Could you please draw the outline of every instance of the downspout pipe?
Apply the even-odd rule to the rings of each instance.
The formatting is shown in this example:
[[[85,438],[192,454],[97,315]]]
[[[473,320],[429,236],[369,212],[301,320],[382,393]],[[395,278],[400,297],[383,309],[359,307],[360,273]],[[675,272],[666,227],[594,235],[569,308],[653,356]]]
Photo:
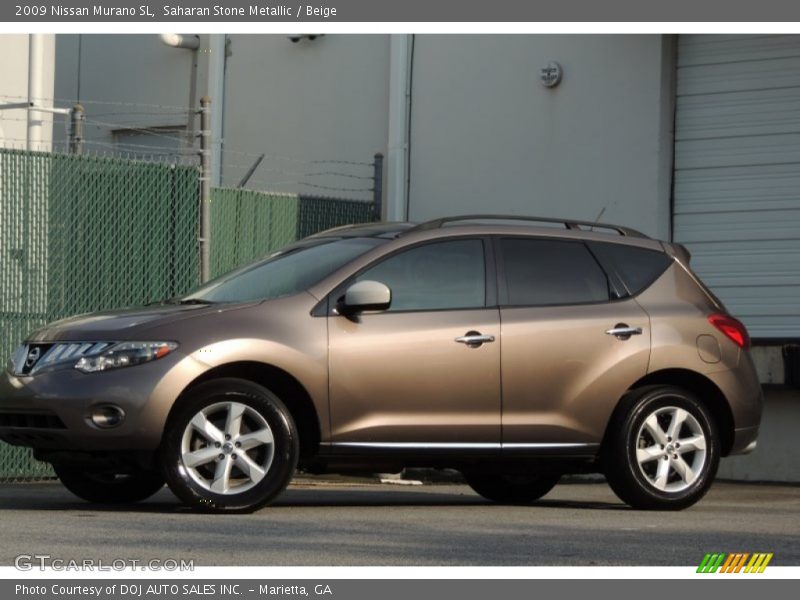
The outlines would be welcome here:
[[[411,36],[404,34],[391,35],[390,46],[389,117],[387,159],[387,185],[386,220],[391,221],[405,221],[408,217],[408,208],[407,204],[408,194],[408,145],[411,59]]]
[[[208,94],[212,99],[211,112],[211,186],[221,186],[222,176],[223,122],[225,100],[226,36],[225,34],[210,34],[209,39],[209,67]]]
[[[31,107],[27,114],[27,134],[26,138],[28,150],[34,149],[39,150],[43,139],[43,128],[42,113],[35,108],[41,106],[45,100],[44,86],[45,66],[45,34],[29,34],[28,77],[28,101]]]
[[[195,121],[196,121],[198,53],[200,45],[200,39],[198,35],[187,35],[171,33],[164,33],[159,36],[161,41],[167,46],[174,48],[190,50],[192,54],[191,58],[190,83],[185,145],[186,149],[190,149],[194,146],[196,133]]]

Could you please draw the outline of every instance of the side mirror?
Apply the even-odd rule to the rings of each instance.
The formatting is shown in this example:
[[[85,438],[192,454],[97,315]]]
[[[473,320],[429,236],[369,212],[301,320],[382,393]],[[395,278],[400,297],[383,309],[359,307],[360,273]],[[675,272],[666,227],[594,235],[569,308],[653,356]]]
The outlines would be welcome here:
[[[391,291],[388,286],[380,282],[368,280],[364,280],[353,284],[346,290],[343,300],[339,304],[339,312],[345,314],[366,311],[384,310],[390,307],[391,301]]]

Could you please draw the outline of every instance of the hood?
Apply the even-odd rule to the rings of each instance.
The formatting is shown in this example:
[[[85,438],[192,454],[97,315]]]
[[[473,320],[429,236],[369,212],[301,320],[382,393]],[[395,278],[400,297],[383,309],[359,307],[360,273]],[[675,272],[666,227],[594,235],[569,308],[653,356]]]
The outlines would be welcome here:
[[[50,323],[29,336],[27,342],[68,341],[112,341],[134,339],[145,330],[155,329],[150,336],[155,335],[158,328],[181,320],[240,309],[255,303],[239,304],[185,305],[166,304],[89,313],[78,315]]]

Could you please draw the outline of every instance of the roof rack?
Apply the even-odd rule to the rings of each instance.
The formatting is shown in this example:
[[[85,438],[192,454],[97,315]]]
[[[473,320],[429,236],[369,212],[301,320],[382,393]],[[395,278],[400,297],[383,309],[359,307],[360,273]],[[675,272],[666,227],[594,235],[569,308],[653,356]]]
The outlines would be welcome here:
[[[649,238],[649,236],[630,228],[610,224],[569,219],[560,219],[528,216],[485,214],[472,214],[438,218],[421,223],[402,233],[406,234],[415,231],[422,231],[441,228],[448,223],[464,221],[489,220],[517,221],[559,224],[570,230],[584,230],[604,229],[613,231],[622,236],[645,238]]]

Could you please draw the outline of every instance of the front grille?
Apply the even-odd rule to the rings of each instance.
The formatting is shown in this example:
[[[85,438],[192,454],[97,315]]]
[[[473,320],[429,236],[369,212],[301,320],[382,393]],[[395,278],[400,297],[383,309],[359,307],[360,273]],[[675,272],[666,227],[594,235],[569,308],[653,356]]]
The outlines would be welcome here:
[[[46,344],[29,344],[26,349],[22,357],[22,362],[18,369],[22,374],[28,374],[41,362],[43,358],[53,346],[53,344]]]
[[[18,428],[41,429],[65,429],[65,425],[57,415],[50,413],[28,413],[14,412],[4,413],[0,412],[0,428]]]
[[[20,375],[32,375],[41,369],[61,362],[72,361],[76,362],[80,357],[97,355],[112,346],[113,342],[62,342],[58,343],[37,343],[25,345],[19,348],[13,359],[15,374]]]

